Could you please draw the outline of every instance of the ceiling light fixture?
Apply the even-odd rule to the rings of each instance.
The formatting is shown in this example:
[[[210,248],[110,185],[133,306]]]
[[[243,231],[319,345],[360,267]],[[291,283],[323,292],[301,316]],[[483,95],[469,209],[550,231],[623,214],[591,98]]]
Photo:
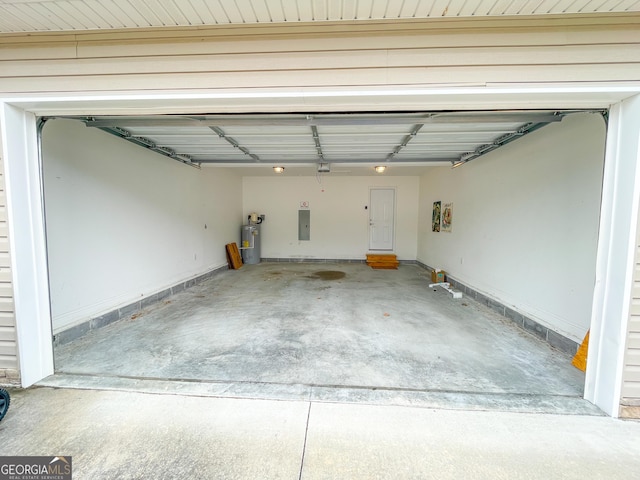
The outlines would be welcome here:
[[[273,169],[275,173],[279,174],[284,172],[285,168],[281,166],[274,166]]]
[[[375,169],[376,173],[384,173],[386,169],[386,166],[375,166]]]

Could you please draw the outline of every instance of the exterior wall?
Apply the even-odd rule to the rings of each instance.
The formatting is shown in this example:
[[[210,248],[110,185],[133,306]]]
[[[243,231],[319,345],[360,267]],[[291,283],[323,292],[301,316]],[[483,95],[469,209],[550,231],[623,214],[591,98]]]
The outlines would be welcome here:
[[[608,82],[635,81],[640,64],[640,14],[625,15],[538,17],[495,19],[446,19],[426,21],[307,24],[282,26],[225,26],[185,29],[154,29],[135,31],[85,32],[57,34],[3,35],[0,47],[0,91],[8,93],[130,91],[171,90],[178,91],[207,89],[351,86],[437,85],[476,86],[557,82]]]
[[[620,412],[620,417],[640,418],[640,228],[636,238],[636,253],[631,306],[628,327],[628,331],[624,364],[621,405]]]
[[[19,384],[19,376],[16,333],[14,309],[11,265],[9,245],[8,224],[6,205],[5,183],[1,136],[0,137],[0,385],[7,384]]]

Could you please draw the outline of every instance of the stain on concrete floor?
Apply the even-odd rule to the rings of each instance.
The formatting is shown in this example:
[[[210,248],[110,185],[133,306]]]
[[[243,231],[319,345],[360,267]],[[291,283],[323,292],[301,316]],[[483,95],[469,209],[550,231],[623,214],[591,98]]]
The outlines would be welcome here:
[[[322,270],[315,272],[307,278],[318,279],[326,281],[333,280],[338,280],[344,278],[346,275],[346,273],[342,271],[326,270]]]

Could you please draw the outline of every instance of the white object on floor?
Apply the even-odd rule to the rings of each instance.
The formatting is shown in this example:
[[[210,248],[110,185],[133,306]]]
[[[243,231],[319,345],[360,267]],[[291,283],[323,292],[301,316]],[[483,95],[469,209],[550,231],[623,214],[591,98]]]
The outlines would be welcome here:
[[[461,299],[462,297],[462,292],[457,291],[451,288],[450,283],[448,282],[441,282],[437,283],[434,283],[429,285],[430,289],[436,286],[440,286],[452,294],[453,299]]]

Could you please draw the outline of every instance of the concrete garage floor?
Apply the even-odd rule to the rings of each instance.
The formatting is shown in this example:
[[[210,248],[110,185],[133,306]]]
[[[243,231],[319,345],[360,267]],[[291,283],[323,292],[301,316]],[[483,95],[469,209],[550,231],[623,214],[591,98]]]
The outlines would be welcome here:
[[[444,289],[430,289],[428,272],[414,265],[401,266],[399,270],[373,270],[362,264],[330,264],[264,263],[226,272],[171,297],[137,315],[108,326],[70,344],[56,348],[56,375],[40,383],[45,386],[108,389],[221,397],[351,403],[548,413],[601,414],[597,408],[582,399],[584,375],[569,364],[571,359],[470,298],[455,300]]]

